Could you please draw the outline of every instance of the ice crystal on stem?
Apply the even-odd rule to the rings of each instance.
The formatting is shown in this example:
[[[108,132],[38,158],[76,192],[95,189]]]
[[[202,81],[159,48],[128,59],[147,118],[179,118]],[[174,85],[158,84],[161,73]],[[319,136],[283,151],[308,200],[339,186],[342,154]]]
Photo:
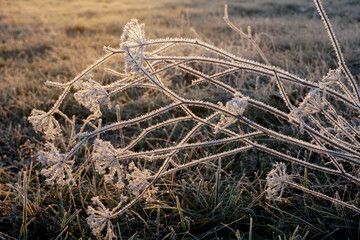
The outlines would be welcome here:
[[[286,172],[286,165],[283,163],[276,163],[274,164],[273,165],[273,169],[268,173],[266,178],[267,184],[265,191],[267,194],[267,199],[276,200],[282,199],[281,198],[286,185],[286,182],[290,181],[290,177]]]
[[[33,109],[30,116],[29,115],[28,119],[33,126],[36,131],[44,133],[47,140],[54,140],[57,135],[61,133],[61,131],[60,126],[57,120],[51,115],[41,110],[35,109]]]
[[[47,143],[45,146],[51,150],[47,152],[41,150],[38,154],[38,160],[45,165],[49,165],[49,168],[45,168],[41,170],[41,174],[47,177],[46,183],[51,185],[55,183],[63,186],[66,185],[74,185],[75,183],[72,172],[72,167],[74,163],[74,160],[67,160],[65,154],[61,154],[53,144]]]
[[[131,72],[129,71],[133,70],[138,73],[143,64],[144,58],[144,50],[146,41],[144,35],[144,24],[139,24],[137,19],[132,19],[131,22],[127,23],[124,28],[123,33],[121,37],[121,41],[120,48],[126,51],[125,57],[126,67],[125,65],[126,72]]]

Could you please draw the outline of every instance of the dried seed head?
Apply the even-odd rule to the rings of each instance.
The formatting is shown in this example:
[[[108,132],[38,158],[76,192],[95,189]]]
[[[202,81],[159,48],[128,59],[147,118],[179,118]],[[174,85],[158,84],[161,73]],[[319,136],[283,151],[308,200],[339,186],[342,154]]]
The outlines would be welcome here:
[[[93,148],[92,159],[94,163],[96,171],[100,174],[105,174],[104,179],[106,183],[114,184],[120,189],[125,186],[123,179],[125,175],[124,170],[124,165],[120,164],[117,158],[118,152],[113,146],[110,142],[101,140],[97,138],[94,142]]]
[[[245,111],[248,104],[249,97],[241,97],[237,95],[235,95],[235,97],[231,100],[226,103],[226,108],[238,115],[242,115]]]
[[[334,70],[333,69],[329,69],[328,73],[322,78],[322,84],[328,85],[340,81],[341,77],[341,70],[342,69],[338,68]]]
[[[128,187],[131,191],[134,196],[137,196],[144,190],[149,186],[150,182],[147,180],[151,175],[150,171],[145,169],[146,170],[142,170],[138,168],[137,168],[133,162],[132,161],[129,165],[129,171],[132,173],[128,174],[127,174],[126,178],[128,181]],[[152,195],[153,195],[157,192],[157,188],[156,188],[152,186],[147,191],[144,196],[147,202],[151,201],[153,200]]]
[[[240,95],[236,94],[235,94],[234,98],[228,101],[225,106],[226,109],[234,114],[238,115],[242,115],[245,111],[248,104],[249,97],[240,97]],[[220,120],[217,124],[214,129],[214,134],[217,134],[221,128],[226,128],[238,120],[235,117],[231,116],[227,116],[223,114],[222,114],[220,118]],[[223,105],[220,101],[219,105],[223,107]]]
[[[89,81],[79,82],[76,88],[81,89],[74,94],[76,100],[82,105],[89,109],[93,113],[95,117],[100,117],[102,114],[100,110],[100,105],[108,102],[108,93],[103,89],[102,85],[92,80],[87,80]]]
[[[138,73],[143,64],[144,58],[143,53],[144,55],[144,50],[146,41],[144,35],[144,24],[139,24],[137,19],[133,19],[125,25],[122,36],[121,37],[121,41],[120,48],[125,51],[126,68],[126,72],[131,72],[129,71],[133,70]]]
[[[96,209],[90,206],[89,206],[87,210],[87,214],[89,215],[87,219],[87,223],[88,223],[92,231],[92,232],[96,237],[109,240],[116,239],[116,236],[114,232],[114,227],[112,223],[111,224],[111,220],[114,216],[113,217],[114,213],[104,206],[104,205],[99,199],[99,197],[93,197],[91,200],[93,201],[93,205],[97,205]],[[104,229],[106,229],[106,234],[104,238],[102,238],[102,234],[101,234]]]
[[[273,169],[268,173],[266,178],[267,182],[267,186],[265,190],[266,194],[267,192],[267,196],[266,198],[273,200],[280,200],[287,182],[290,181],[290,177],[286,172],[286,165],[283,163],[276,163],[274,164],[273,165]]]
[[[29,115],[28,119],[36,131],[44,133],[47,140],[54,140],[57,135],[61,133],[60,125],[59,124],[57,120],[51,115],[41,110],[35,109],[33,109],[30,116]]]
[[[67,160],[65,154],[60,154],[56,147],[50,143],[45,144],[51,150],[47,152],[39,151],[38,155],[38,159],[42,164],[50,166],[47,168],[43,168],[40,173],[47,177],[46,182],[51,185],[56,183],[63,186],[66,185],[75,185],[75,181],[73,177],[72,171],[72,167],[74,163],[74,160]]]

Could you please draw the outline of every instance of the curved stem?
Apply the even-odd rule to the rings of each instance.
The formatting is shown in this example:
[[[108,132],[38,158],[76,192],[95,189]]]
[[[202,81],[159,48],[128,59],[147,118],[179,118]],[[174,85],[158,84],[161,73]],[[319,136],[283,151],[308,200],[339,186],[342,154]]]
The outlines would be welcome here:
[[[358,85],[355,80],[353,76],[348,68],[346,64],[339,44],[333,29],[322,4],[321,0],[314,0],[314,2],[321,17],[327,30],[330,39],[333,47],[334,49],[341,68],[344,73],[350,81],[357,98],[357,104],[359,104],[360,100],[360,94]]]

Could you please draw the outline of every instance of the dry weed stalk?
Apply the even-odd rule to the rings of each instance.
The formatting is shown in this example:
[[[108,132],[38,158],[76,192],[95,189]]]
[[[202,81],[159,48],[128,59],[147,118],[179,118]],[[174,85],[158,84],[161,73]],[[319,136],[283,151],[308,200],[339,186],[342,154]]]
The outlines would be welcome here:
[[[161,116],[166,119],[143,129],[139,135],[135,136],[124,146],[117,148],[107,141],[96,139],[93,144],[93,154],[91,158],[97,172],[104,176],[105,183],[115,185],[127,195],[111,212],[101,202],[97,196],[93,203],[99,206],[95,209],[89,206],[88,212],[89,216],[88,221],[95,235],[100,236],[102,231],[106,228],[106,238],[111,239],[115,237],[111,220],[125,213],[133,205],[142,198],[151,201],[157,190],[154,184],[158,178],[192,166],[253,149],[269,154],[281,159],[304,167],[340,177],[359,185],[360,158],[359,127],[355,125],[334,106],[333,102],[339,102],[358,114],[360,109],[360,100],[358,86],[346,65],[333,30],[323,8],[320,0],[313,0],[324,22],[338,59],[339,68],[331,71],[318,83],[294,75],[282,69],[271,65],[265,55],[252,38],[251,33],[245,34],[230,21],[225,7],[225,21],[233,30],[249,40],[255,47],[263,59],[265,64],[242,58],[196,39],[171,38],[152,40],[145,39],[144,26],[133,19],[125,26],[119,49],[105,47],[107,54],[72,80],[66,83],[46,82],[50,85],[64,90],[52,108],[47,112],[34,109],[29,119],[36,130],[45,134],[50,152],[40,151],[38,159],[49,165],[41,172],[49,178],[47,182],[51,184],[74,184],[83,166],[74,166],[74,155],[87,141],[112,131],[135,126]],[[155,91],[167,97],[168,101],[166,105],[138,116],[101,126],[101,105],[107,103],[111,109],[111,98],[131,88],[140,88]],[[288,110],[284,111],[245,95],[240,91],[220,79],[238,72],[249,72],[274,79],[280,94]],[[232,97],[228,102],[216,103],[182,96],[166,86],[161,76],[175,69],[195,77],[194,85],[207,83],[217,87]],[[61,155],[52,143],[56,137],[61,137],[61,128],[57,119],[63,118],[73,124],[72,120],[59,110],[61,104],[72,88],[76,90],[75,97],[79,103],[89,109],[92,113],[84,122],[76,134],[77,141],[69,141],[68,151]],[[150,150],[134,151],[135,147],[145,139],[147,135],[170,126],[185,124],[187,121],[196,123],[181,139],[170,146],[159,143],[160,147]],[[268,187],[267,192],[272,199],[278,193],[282,194],[286,184],[351,209],[359,213],[359,209],[351,203],[347,203],[315,192],[293,182],[286,174],[284,166],[277,164],[267,177]],[[300,134],[298,138],[281,133],[269,128],[247,116],[247,110],[250,108],[265,112],[294,126]],[[124,56],[126,62],[124,72],[119,72],[113,69],[107,69],[108,73],[119,79],[109,85],[102,85],[89,77],[91,72],[110,58],[119,55]],[[261,144],[256,140],[257,136],[267,137],[290,146],[296,146],[314,152],[323,158],[324,164],[293,156],[286,151],[280,151]],[[178,165],[174,159],[178,152],[192,148],[206,148],[217,145],[226,146],[235,142],[238,146]],[[306,88],[309,92],[297,106],[291,102],[284,86],[285,82]],[[208,57],[200,56],[174,56],[165,54],[178,46],[203,49]],[[161,167],[153,174],[149,170],[135,164],[134,159],[140,159],[145,162],[162,161]],[[196,134],[210,128],[213,132],[214,140],[205,140],[194,142]],[[219,69],[216,73],[210,75],[193,67],[194,63],[201,63]],[[208,115],[204,117],[195,111],[194,107],[201,107]],[[246,131],[235,130],[234,123],[241,124]],[[181,116],[174,116],[174,110],[181,112]]]

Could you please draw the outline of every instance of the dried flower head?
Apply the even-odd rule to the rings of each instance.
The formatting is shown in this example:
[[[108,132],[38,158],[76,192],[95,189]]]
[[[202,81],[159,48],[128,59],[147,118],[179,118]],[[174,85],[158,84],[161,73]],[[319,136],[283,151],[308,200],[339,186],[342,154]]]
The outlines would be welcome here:
[[[113,146],[110,142],[101,140],[97,138],[94,142],[93,147],[92,159],[95,165],[95,170],[100,174],[105,174],[104,178],[106,183],[115,184],[119,188],[123,188],[124,184],[123,179],[125,174],[124,171],[124,165],[120,164],[117,158],[118,152]]]
[[[325,93],[321,94],[320,90],[321,89],[317,88],[308,92],[306,96],[297,108],[293,108],[293,109],[289,114],[290,123],[291,122],[295,122],[293,121],[298,120],[300,123],[300,132],[304,134],[304,126],[305,124],[304,119],[308,116],[322,111],[326,109],[325,108],[326,104],[324,100],[325,98]]]
[[[61,133],[61,131],[60,126],[57,120],[51,115],[41,110],[35,109],[33,109],[30,116],[29,115],[28,119],[33,126],[36,131],[44,133],[47,140],[54,140],[57,135]]]
[[[245,111],[248,104],[249,97],[240,97],[240,95],[236,94],[235,94],[234,98],[228,101],[225,106],[227,110],[237,115],[242,115]],[[227,116],[223,114],[222,114],[219,121],[215,127],[214,129],[214,133],[217,134],[221,128],[226,128],[238,120],[235,117],[231,116]],[[221,107],[224,104],[220,103],[219,103]]]
[[[226,103],[226,108],[231,111],[238,115],[242,115],[245,111],[248,104],[249,97],[240,97],[240,96],[236,94],[233,99],[232,99]]]
[[[108,94],[106,90],[102,87],[102,85],[97,82],[92,80],[87,80],[89,81],[82,81],[78,82],[76,86],[79,90],[74,95],[76,100],[82,105],[89,109],[93,113],[95,117],[100,117],[102,114],[100,110],[100,105],[103,104],[108,103]]]
[[[331,85],[340,81],[341,77],[341,69],[339,68],[335,69],[329,69],[328,73],[323,77],[321,82],[320,85]]]
[[[283,163],[276,163],[274,164],[273,165],[273,169],[268,173],[266,178],[267,182],[267,186],[265,190],[267,194],[267,199],[276,200],[280,200],[286,185],[286,182],[290,181],[290,177],[286,172],[286,165]]]
[[[38,160],[45,165],[51,166],[49,168],[45,168],[41,170],[41,174],[47,177],[46,182],[51,185],[55,183],[62,185],[74,185],[75,183],[72,172],[72,167],[74,163],[74,160],[67,160],[65,154],[61,154],[53,144],[47,143],[45,146],[51,150],[47,152],[41,151],[38,154]]]
[[[150,182],[147,179],[152,176],[151,175],[150,171],[146,170],[142,170],[136,167],[134,163],[132,162],[131,161],[128,168],[131,173],[126,175],[126,177],[128,181],[128,187],[131,191],[134,196],[137,196],[144,190],[149,186]],[[147,190],[146,194],[144,195],[145,197],[147,202],[152,201],[152,195],[156,193],[157,190],[158,189],[152,186],[151,188]]]
[[[144,58],[143,53],[144,55],[144,50],[146,41],[144,35],[144,24],[139,24],[137,19],[133,19],[125,25],[121,38],[121,42],[120,47],[121,49],[126,51],[125,57],[126,63],[126,72],[131,72],[129,71],[133,70],[138,73],[143,64]]]
[[[312,114],[318,112],[319,112],[324,109],[324,106],[322,97],[320,93],[320,91],[318,88],[310,91],[306,96],[298,108],[304,115]]]
[[[103,203],[100,201],[98,195],[97,197],[93,197],[91,200],[93,201],[93,205],[97,205],[96,209],[90,206],[89,206],[87,210],[87,214],[89,215],[87,219],[87,223],[88,223],[94,235],[99,238],[111,240],[115,238],[116,238],[116,236],[114,232],[114,227],[112,223],[111,224],[111,219],[115,217],[114,212],[105,207]],[[106,229],[106,234],[104,238],[102,238],[101,234],[104,229]]]

